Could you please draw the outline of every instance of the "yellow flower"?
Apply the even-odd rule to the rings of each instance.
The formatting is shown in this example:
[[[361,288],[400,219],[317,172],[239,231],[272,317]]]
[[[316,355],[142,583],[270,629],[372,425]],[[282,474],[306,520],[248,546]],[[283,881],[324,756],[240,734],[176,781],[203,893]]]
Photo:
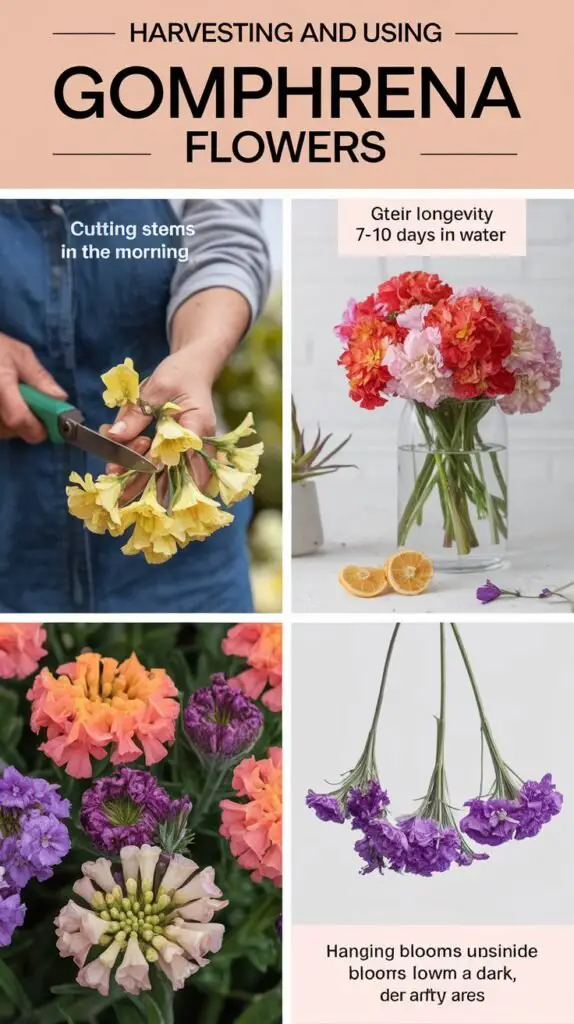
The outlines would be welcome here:
[[[149,457],[158,459],[166,466],[178,466],[181,454],[191,449],[197,451],[201,450],[203,442],[198,435],[184,427],[170,415],[161,415],[157,423],[156,432],[149,453]]]
[[[119,477],[100,475],[95,482],[89,473],[83,478],[76,472],[71,472],[69,479],[71,484],[78,485],[66,488],[68,507],[70,514],[82,520],[87,529],[96,534],[103,534],[108,531],[117,534],[123,532],[121,517],[117,502],[123,485]]]
[[[149,564],[160,564],[170,559],[177,551],[177,545],[175,539],[169,535],[163,535],[157,534],[152,536],[137,525],[132,535],[122,548],[122,552],[126,555],[136,555],[142,553]]]
[[[121,511],[122,522],[125,529],[134,524],[137,531],[142,533],[142,543],[145,535],[149,537],[165,533],[167,516],[166,510],[157,499],[156,482],[155,477],[152,476],[143,493],[139,499],[124,507]]]
[[[263,442],[259,442],[250,446],[240,448],[236,448],[228,454],[229,461],[235,468],[243,472],[252,473],[256,470],[261,456],[264,450]]]
[[[139,396],[139,375],[135,369],[132,358],[126,358],[123,364],[116,365],[100,377],[106,388],[103,394],[103,400],[107,407],[112,408],[137,403]]]
[[[248,472],[243,472],[232,467],[215,462],[212,467],[219,486],[219,493],[224,504],[230,506],[245,498],[249,494],[253,493],[254,488],[260,479],[260,475]]]
[[[217,530],[230,524],[235,517],[231,514],[223,511],[216,501],[204,494],[197,486],[192,478],[188,475],[187,479],[178,493],[172,506],[171,513],[171,532],[176,538],[180,546],[184,547],[192,540],[203,540]]]
[[[236,429],[225,434],[213,437],[205,438],[205,440],[213,444],[217,447],[228,448],[236,445],[239,440],[256,432],[254,426],[254,420],[253,415],[250,411]]]

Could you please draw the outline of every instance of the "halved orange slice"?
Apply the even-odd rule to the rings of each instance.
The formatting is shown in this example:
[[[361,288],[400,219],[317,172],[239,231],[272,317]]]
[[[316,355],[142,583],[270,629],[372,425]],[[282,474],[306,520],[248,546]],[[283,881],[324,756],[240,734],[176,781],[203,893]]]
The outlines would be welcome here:
[[[384,567],[372,567],[349,565],[343,568],[339,574],[339,582],[348,592],[355,596],[365,598],[375,597],[383,594],[388,588],[387,576]]]
[[[386,561],[386,573],[388,581],[393,590],[400,594],[410,596],[421,594],[426,590],[433,576],[433,563],[427,556],[420,552],[411,550],[403,550],[393,555]]]

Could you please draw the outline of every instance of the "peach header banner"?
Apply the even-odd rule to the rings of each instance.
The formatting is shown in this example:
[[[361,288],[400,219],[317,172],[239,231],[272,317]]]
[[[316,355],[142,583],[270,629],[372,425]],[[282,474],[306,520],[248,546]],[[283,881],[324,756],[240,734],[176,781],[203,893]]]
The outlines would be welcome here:
[[[381,7],[370,0],[316,0],[250,1],[220,0],[200,4],[182,0],[102,0],[96,5],[63,0],[27,5],[5,0],[0,9],[2,151],[0,187],[340,188],[571,187],[574,183],[574,136],[568,128],[567,101],[574,93],[574,63],[571,56],[574,8],[560,0],[548,0],[542,7],[516,0],[495,4],[456,4],[449,0],[393,0]]]
[[[296,925],[293,929],[293,1012],[290,1024],[486,1024],[572,1024],[571,965],[574,948],[574,926],[310,926]],[[493,955],[501,946],[503,955]],[[344,957],[342,949],[351,951]]]

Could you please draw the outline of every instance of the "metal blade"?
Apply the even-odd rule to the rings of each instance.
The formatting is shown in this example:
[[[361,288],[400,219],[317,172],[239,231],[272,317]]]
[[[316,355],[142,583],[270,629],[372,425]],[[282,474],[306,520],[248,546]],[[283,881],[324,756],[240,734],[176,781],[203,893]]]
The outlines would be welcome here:
[[[66,441],[101,459],[106,462],[119,464],[126,469],[149,473],[156,473],[156,468],[153,463],[141,455],[133,451],[128,447],[89,428],[71,417],[61,416],[60,421],[60,430]]]

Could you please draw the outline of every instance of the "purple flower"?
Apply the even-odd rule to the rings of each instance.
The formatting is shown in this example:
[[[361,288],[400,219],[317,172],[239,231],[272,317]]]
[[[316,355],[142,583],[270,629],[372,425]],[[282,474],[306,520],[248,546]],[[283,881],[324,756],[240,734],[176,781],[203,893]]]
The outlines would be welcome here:
[[[355,844],[355,850],[365,862],[361,873],[366,874],[376,870],[382,873],[384,869],[399,871],[403,869],[407,860],[408,850],[408,840],[403,830],[385,819],[380,818],[365,825],[364,832],[364,837]]]
[[[476,596],[479,601],[484,604],[490,603],[500,597],[503,592],[496,584],[487,579],[486,584],[477,588]]]
[[[4,947],[10,944],[14,930],[22,924],[24,920],[26,909],[20,898],[20,895],[9,889],[4,879],[4,871],[0,867],[0,947]]]
[[[452,863],[457,861],[460,855],[460,838],[455,828],[442,826],[438,821],[417,816],[411,816],[399,820],[399,826],[408,840],[408,848],[404,870],[409,873],[427,876],[450,869]]]
[[[21,854],[30,864],[34,865],[36,876],[41,882],[52,875],[51,868],[57,864],[66,856],[70,849],[70,840],[67,829],[52,813],[48,815],[36,815],[27,822],[26,827],[21,836],[20,845]]]
[[[151,774],[145,771],[123,767],[110,776],[95,781],[83,795],[80,816],[82,828],[97,848],[110,853],[117,853],[122,847],[130,845],[137,846],[154,843],[159,825],[189,811],[192,807],[189,799],[172,800]]]
[[[354,787],[350,789],[347,802],[348,812],[352,819],[352,829],[364,828],[372,819],[379,818],[384,808],[390,803],[387,792],[383,791],[378,781],[372,778],[364,789]]]
[[[546,598],[552,596],[553,592],[554,591],[550,590],[547,586],[540,591],[539,596],[538,594],[539,598]]]
[[[311,790],[307,793],[306,800],[306,805],[312,809],[320,820],[341,823],[345,822],[345,813],[337,798],[329,794],[318,794]]]
[[[483,845],[498,846],[514,838],[518,822],[516,815],[516,802],[506,799],[487,799],[477,798],[465,802],[465,806],[470,808],[469,812],[460,822],[460,830],[468,835],[473,841]]]
[[[50,784],[45,779],[27,778],[13,767],[7,767],[0,778],[0,865],[4,870],[4,882],[13,889],[20,889],[34,877],[43,882],[53,874],[52,868],[69,852],[70,842],[67,829],[60,819],[69,816],[70,803],[58,795],[58,787]]]
[[[263,727],[263,714],[256,704],[243,694],[240,690],[229,685],[222,673],[216,673],[211,678],[211,685],[198,690],[192,695],[184,712],[184,721],[186,730],[195,748],[202,754],[211,758],[234,759],[247,753],[257,742]]]
[[[558,792],[550,774],[546,774],[539,782],[530,780],[523,784],[518,795],[518,805],[514,813],[518,821],[515,838],[519,840],[537,835],[543,825],[549,822],[551,818],[560,812],[563,802],[563,795]]]

